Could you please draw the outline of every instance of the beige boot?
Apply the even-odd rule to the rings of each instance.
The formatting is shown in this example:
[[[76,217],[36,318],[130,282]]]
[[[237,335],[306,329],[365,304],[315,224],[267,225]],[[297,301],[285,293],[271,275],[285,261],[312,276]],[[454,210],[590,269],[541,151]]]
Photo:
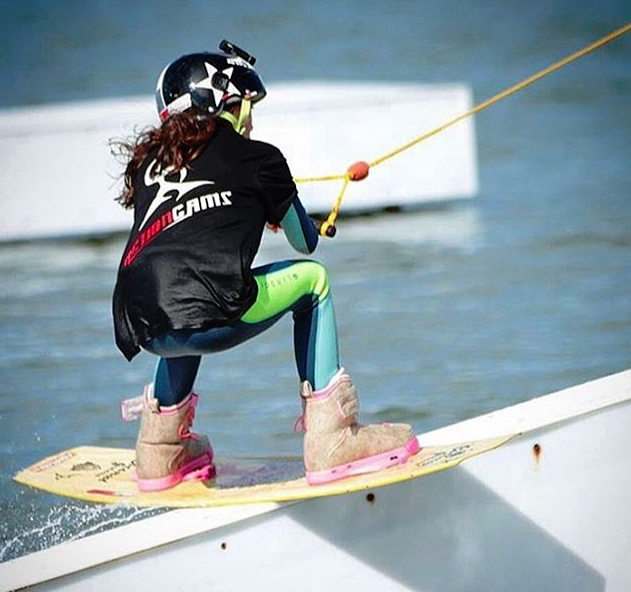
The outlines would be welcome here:
[[[359,405],[356,390],[350,378],[342,368],[325,389],[314,392],[309,382],[305,381],[301,386],[301,396],[304,401],[303,425],[306,431],[304,439],[304,459],[307,481],[311,484],[320,484],[354,475],[373,472],[404,462],[421,448],[409,424],[384,424],[362,426],[358,424]]]
[[[138,486],[141,491],[157,491],[173,487],[182,481],[195,479],[206,480],[213,478],[215,474],[215,468],[212,462],[213,452],[207,437],[190,431],[193,420],[198,396],[192,392],[183,401],[176,405],[161,408],[151,389],[146,389],[144,397],[141,424],[136,446],[136,475]]]

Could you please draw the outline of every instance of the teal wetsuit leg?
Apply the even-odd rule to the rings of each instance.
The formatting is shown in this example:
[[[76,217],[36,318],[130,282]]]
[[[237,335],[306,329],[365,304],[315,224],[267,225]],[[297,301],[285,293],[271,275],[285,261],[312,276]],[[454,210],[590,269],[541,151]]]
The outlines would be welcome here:
[[[294,261],[276,263],[254,271],[258,289],[257,300],[241,318],[241,322],[247,324],[264,324],[284,314],[289,310],[293,311],[294,323],[294,346],[297,368],[301,380],[309,380],[316,390],[324,388],[339,368],[339,359],[336,320],[327,271],[322,264],[312,261]]]
[[[214,353],[231,348],[263,332],[292,310],[294,319],[294,345],[297,368],[300,380],[309,380],[316,390],[324,388],[339,368],[336,320],[326,268],[315,261],[285,261],[254,269],[253,274],[258,287],[257,299],[238,321],[229,326],[200,331],[196,330],[183,330],[171,331],[152,340],[145,348],[160,357],[155,373],[155,395],[164,406],[178,403],[190,392],[196,376],[202,354]]]

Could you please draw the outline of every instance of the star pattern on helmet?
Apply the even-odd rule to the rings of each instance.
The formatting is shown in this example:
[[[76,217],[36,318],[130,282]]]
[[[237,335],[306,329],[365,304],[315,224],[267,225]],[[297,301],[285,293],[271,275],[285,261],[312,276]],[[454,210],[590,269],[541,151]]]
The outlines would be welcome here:
[[[215,105],[219,106],[224,95],[234,94],[238,95],[240,94],[238,88],[232,83],[231,78],[234,70],[234,66],[229,66],[222,70],[220,70],[208,62],[203,62],[207,73],[207,77],[194,84],[194,88],[201,88],[211,90],[213,94]],[[213,84],[213,79],[218,72],[224,75],[228,81],[227,87],[224,89],[216,88]]]

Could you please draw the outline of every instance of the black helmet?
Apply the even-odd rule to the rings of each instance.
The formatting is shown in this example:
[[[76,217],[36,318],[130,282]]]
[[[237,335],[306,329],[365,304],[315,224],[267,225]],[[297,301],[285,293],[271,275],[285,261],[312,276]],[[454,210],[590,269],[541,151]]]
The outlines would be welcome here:
[[[226,53],[199,53],[184,55],[168,65],[162,72],[157,82],[156,93],[157,108],[161,120],[165,121],[170,115],[193,108],[209,114],[219,115],[225,107],[245,100],[254,103],[264,98],[266,91],[260,78],[252,66],[256,59],[225,40],[219,47]]]

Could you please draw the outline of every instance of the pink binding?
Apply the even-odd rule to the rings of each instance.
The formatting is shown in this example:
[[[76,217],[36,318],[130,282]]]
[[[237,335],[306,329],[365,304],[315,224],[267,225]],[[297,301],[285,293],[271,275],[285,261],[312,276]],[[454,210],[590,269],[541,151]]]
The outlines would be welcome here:
[[[346,373],[344,368],[340,368],[323,389],[317,391],[313,391],[312,396],[315,399],[320,399],[329,396],[338,385],[341,382],[350,380],[350,376]]]
[[[316,399],[323,399],[330,395],[340,382],[350,380],[350,376],[346,373],[344,368],[340,368],[330,380],[326,387],[320,390],[311,392],[311,398]],[[293,431],[296,433],[302,433],[306,431],[305,416],[305,400],[301,392],[301,396],[303,399],[303,412],[297,419],[294,424]],[[344,415],[340,408],[340,413],[343,417]]]
[[[137,481],[138,489],[143,492],[152,492],[159,491],[173,487],[183,481],[198,480],[209,480],[215,477],[216,471],[214,464],[212,464],[213,455],[212,451],[208,451],[181,467],[174,473],[161,478],[147,479],[139,479],[135,471],[132,471],[132,478]]]
[[[306,481],[311,485],[320,485],[353,476],[380,471],[386,468],[400,464],[404,464],[409,458],[420,451],[420,444],[415,436],[403,447],[340,465],[327,470],[317,471],[305,471]]]
[[[192,392],[183,399],[180,403],[167,407],[160,407],[160,414],[168,416],[176,414],[184,407],[189,404],[189,401],[194,410],[197,405],[199,397],[196,393]]]
[[[136,471],[132,469],[131,476],[137,483],[139,490],[143,492],[150,492],[161,491],[173,487],[183,481],[198,480],[210,480],[216,476],[216,468],[212,462],[214,454],[212,448],[201,455],[193,459],[173,473],[164,477],[151,479],[142,479],[138,478]],[[196,393],[192,392],[179,403],[175,405],[160,408],[160,415],[172,415],[177,413],[190,402],[190,408],[191,412],[190,423],[193,421],[195,410],[199,397]],[[146,386],[141,399],[149,401],[153,396],[153,384]],[[198,439],[198,434],[188,431],[188,429],[178,435],[183,439],[190,438]]]

